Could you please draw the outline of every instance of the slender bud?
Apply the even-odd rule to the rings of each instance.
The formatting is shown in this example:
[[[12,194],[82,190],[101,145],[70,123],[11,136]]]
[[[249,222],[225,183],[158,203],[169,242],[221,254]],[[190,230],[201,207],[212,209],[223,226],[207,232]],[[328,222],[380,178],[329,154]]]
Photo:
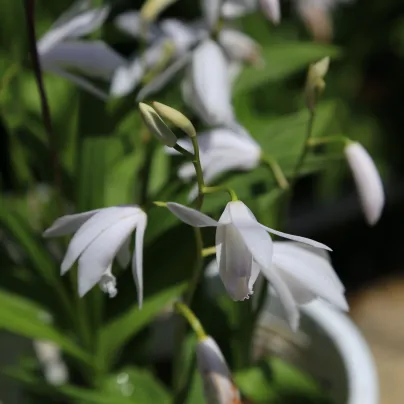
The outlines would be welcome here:
[[[153,102],[153,106],[156,111],[160,115],[165,119],[171,122],[175,126],[179,128],[183,131],[190,137],[196,137],[196,131],[193,125],[189,119],[183,114],[179,111],[171,107],[161,103],[157,102]]]
[[[139,103],[139,109],[144,122],[151,133],[167,146],[172,147],[177,143],[177,139],[175,135],[167,126],[161,118],[153,108],[148,105],[144,103]]]
[[[150,23],[156,20],[161,13],[172,4],[177,0],[146,0],[142,7],[140,11],[141,19],[147,23]]]
[[[306,83],[305,94],[308,107],[311,110],[313,110],[315,106],[318,97],[325,88],[325,83],[324,78],[329,69],[330,57],[325,57],[316,63],[312,64],[309,68]]]
[[[214,339],[210,337],[205,337],[198,342],[196,349],[198,368],[202,376],[204,387],[204,391],[207,403],[212,404],[241,404],[240,394],[232,379],[230,371],[223,355]]]
[[[344,151],[350,168],[352,172],[364,214],[369,225],[372,225],[376,224],[380,217],[385,203],[385,198],[382,181],[373,160],[366,150],[364,149],[362,145],[356,142],[351,142],[346,147]]]

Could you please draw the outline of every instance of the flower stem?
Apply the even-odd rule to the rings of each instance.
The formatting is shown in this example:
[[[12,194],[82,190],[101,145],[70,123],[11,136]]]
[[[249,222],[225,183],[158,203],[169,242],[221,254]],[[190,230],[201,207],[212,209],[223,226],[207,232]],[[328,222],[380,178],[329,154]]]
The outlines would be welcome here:
[[[196,136],[191,138],[194,150],[194,156],[193,163],[196,173],[197,180],[198,186],[197,209],[201,210],[203,204],[204,198],[204,186],[205,188],[203,174],[200,158],[199,147],[197,139],[197,137]]]
[[[213,247],[209,247],[202,249],[202,257],[207,257],[216,253],[216,246],[211,246]]]
[[[29,44],[34,73],[39,93],[41,104],[42,116],[46,132],[47,132],[53,167],[53,171],[55,184],[55,188],[59,191],[59,195],[58,200],[62,195],[62,189],[60,167],[57,146],[52,124],[50,109],[43,80],[42,71],[39,58],[36,40],[35,17],[34,18],[35,10],[35,0],[25,0],[25,10],[28,33]],[[62,209],[61,204],[59,200],[59,208]]]
[[[318,138],[312,138],[308,139],[307,144],[308,146],[312,146],[313,147],[319,145],[333,143],[341,143],[345,146],[349,144],[351,141],[350,139],[344,136],[340,136],[336,135],[334,136],[330,136]]]
[[[275,179],[278,184],[279,187],[284,190],[289,188],[289,184],[281,168],[277,162],[272,156],[261,154],[261,161],[267,165],[271,170]]]
[[[205,339],[207,337],[206,333],[201,324],[199,320],[189,307],[185,304],[180,302],[175,302],[174,307],[178,313],[182,315],[187,321],[192,328],[199,340]]]
[[[234,190],[230,188],[225,186],[222,186],[206,187],[207,186],[203,187],[203,192],[206,194],[210,193],[221,192],[223,191],[228,193],[229,194],[232,201],[237,201],[238,199],[237,195]]]

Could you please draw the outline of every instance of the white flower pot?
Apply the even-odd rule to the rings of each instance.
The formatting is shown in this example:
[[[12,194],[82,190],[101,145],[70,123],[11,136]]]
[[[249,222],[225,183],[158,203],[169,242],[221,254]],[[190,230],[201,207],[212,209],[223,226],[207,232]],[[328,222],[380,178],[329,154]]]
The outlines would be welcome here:
[[[319,381],[322,386],[326,389],[337,404],[379,404],[379,387],[377,374],[374,362],[368,346],[355,325],[345,314],[336,310],[328,304],[318,300],[302,307],[302,313],[299,331],[295,335],[278,316],[282,314],[279,302],[272,296],[271,301],[264,310],[259,322],[259,326],[256,336],[256,354],[260,353],[260,349],[264,349],[293,363]]]

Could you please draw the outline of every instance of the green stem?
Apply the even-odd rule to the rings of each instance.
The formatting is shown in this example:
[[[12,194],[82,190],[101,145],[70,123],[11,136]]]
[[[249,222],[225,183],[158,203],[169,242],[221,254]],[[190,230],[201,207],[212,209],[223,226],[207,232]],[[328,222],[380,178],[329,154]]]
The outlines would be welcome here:
[[[199,320],[189,307],[185,304],[180,302],[175,302],[174,307],[177,311],[180,314],[185,318],[190,325],[200,341],[207,337],[206,333],[201,324]]]
[[[196,173],[197,180],[198,186],[197,209],[201,210],[203,204],[204,198],[204,181],[202,168],[200,158],[199,146],[198,143],[197,138],[196,136],[191,138],[194,150],[194,156],[193,163]]]
[[[275,159],[271,156],[266,155],[262,154],[261,157],[261,161],[267,165],[271,170],[273,174],[275,180],[278,184],[279,187],[284,190],[289,188],[289,184],[281,168]]]
[[[350,139],[344,136],[340,136],[336,135],[334,136],[330,136],[318,138],[312,138],[308,139],[307,144],[309,146],[315,146],[324,144],[335,143],[341,143],[345,146],[349,144],[351,141]]]
[[[211,246],[213,247],[210,247],[202,249],[202,257],[207,257],[216,253],[216,246]]]
[[[229,194],[232,201],[238,201],[238,199],[237,195],[234,190],[226,186],[222,186],[206,187],[207,186],[203,187],[203,192],[206,194],[210,193],[221,192],[223,191],[228,193]]]

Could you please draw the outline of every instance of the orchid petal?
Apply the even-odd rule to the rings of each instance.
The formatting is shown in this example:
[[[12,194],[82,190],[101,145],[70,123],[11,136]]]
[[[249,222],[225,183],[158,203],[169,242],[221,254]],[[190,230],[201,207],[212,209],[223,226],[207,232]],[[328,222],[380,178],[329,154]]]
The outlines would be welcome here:
[[[121,14],[117,16],[114,20],[115,25],[122,31],[130,35],[135,38],[140,39],[144,37],[149,41],[155,39],[157,35],[157,31],[155,26],[151,24],[143,25],[141,20],[140,13],[136,11],[130,11]]]
[[[107,6],[100,8],[79,13],[81,14],[71,15],[72,12],[77,13],[77,10],[73,9],[73,8],[65,13],[38,42],[38,51],[40,55],[43,55],[50,51],[54,46],[61,43],[64,39],[81,37],[94,31],[101,26],[107,17],[109,12],[109,7]]]
[[[285,238],[296,241],[301,243],[305,243],[314,247],[319,248],[325,249],[329,251],[333,250],[327,246],[326,245],[305,237],[297,236],[278,231],[260,224],[261,227],[267,231],[271,233],[279,236]]]
[[[292,330],[296,331],[298,327],[299,321],[300,316],[298,308],[291,292],[284,281],[282,279],[280,275],[278,275],[275,268],[265,268],[261,267],[261,272],[267,279],[276,292],[279,298],[283,308],[287,320]]]
[[[232,223],[237,229],[256,262],[266,268],[270,268],[272,261],[272,241],[269,235],[261,226],[254,217],[251,217],[251,211],[247,208],[245,204],[240,201],[237,201],[228,203]]]
[[[295,278],[287,272],[283,271],[274,264],[273,269],[277,271],[279,275],[287,286],[297,304],[302,305],[307,304],[311,302],[317,298],[316,294],[309,290],[304,286]]]
[[[95,239],[82,254],[78,262],[78,284],[79,296],[83,297],[91,288],[97,284],[104,273],[111,265],[114,258],[119,250],[136,226],[139,221],[139,215],[130,215],[132,216],[117,218],[115,214],[114,224],[108,228]]]
[[[121,66],[115,71],[111,81],[110,92],[111,95],[117,97],[124,96],[132,92],[134,88],[138,85],[144,75],[144,68],[140,60],[137,58],[127,66]]]
[[[130,250],[131,240],[130,238],[127,238],[120,249],[117,254],[117,260],[120,266],[124,269],[129,265],[131,258]]]
[[[379,219],[381,215],[385,201],[385,197],[383,189],[383,184],[377,169],[372,159],[366,150],[359,143],[355,142],[356,143],[350,143],[345,149],[345,154],[354,178],[362,207],[364,214],[369,225],[374,225]]]
[[[209,30],[213,30],[216,26],[220,16],[222,0],[201,0],[202,2],[201,6],[203,11],[204,19],[209,29]]]
[[[139,309],[142,307],[143,299],[143,249],[144,235],[147,224],[147,215],[142,212],[137,225],[135,246],[134,257],[132,261],[132,271],[137,290],[138,302]]]
[[[42,59],[50,66],[54,65],[73,68],[92,76],[106,79],[110,79],[113,73],[117,68],[126,64],[126,60],[102,41],[78,41],[67,41],[59,44],[49,51]]]
[[[135,207],[109,207],[101,210],[86,221],[74,235],[70,242],[65,256],[61,266],[61,273],[62,275],[67,272],[77,259],[92,242],[110,227],[118,221],[134,216],[138,216],[139,209]]]
[[[43,237],[57,237],[62,236],[73,233],[79,229],[84,223],[98,212],[101,210],[99,209],[89,211],[85,212],[76,214],[66,215],[59,218],[47,229],[43,232]]]
[[[275,24],[279,23],[281,18],[281,14],[280,1],[278,0],[260,0],[260,5],[261,9],[266,17],[272,22]]]
[[[219,224],[217,221],[202,213],[196,210],[177,203],[171,202],[167,202],[167,208],[176,216],[185,223],[194,227],[215,227]]]

